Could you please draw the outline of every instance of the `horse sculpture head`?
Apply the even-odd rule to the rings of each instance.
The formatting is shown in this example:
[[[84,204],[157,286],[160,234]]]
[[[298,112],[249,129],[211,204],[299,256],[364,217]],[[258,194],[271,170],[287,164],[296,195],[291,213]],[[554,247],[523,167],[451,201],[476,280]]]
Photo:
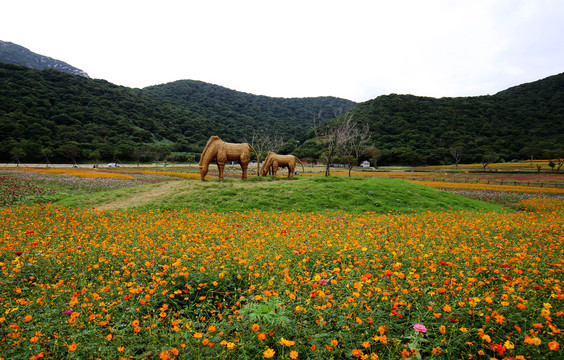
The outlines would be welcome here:
[[[262,176],[266,176],[267,172],[268,172],[269,168],[272,164],[272,154],[275,154],[271,152],[268,152],[267,156],[264,161],[263,164],[262,169],[261,167],[260,173]]]

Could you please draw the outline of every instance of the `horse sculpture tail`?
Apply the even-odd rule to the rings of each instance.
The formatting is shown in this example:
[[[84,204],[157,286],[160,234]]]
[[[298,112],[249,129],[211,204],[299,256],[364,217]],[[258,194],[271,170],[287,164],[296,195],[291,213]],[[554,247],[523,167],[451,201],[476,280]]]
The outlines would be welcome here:
[[[257,176],[261,175],[260,174],[260,159],[256,151],[253,147],[252,145],[248,144],[249,146],[254,152],[256,156],[257,160]]]
[[[301,164],[302,168],[302,173],[305,173],[305,169],[303,164],[299,158],[295,157],[297,161]]]

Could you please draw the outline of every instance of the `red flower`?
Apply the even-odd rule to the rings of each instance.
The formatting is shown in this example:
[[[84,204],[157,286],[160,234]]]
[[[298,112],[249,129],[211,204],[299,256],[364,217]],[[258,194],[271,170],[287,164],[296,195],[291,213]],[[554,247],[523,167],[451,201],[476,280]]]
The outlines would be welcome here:
[[[502,356],[506,350],[505,346],[501,344],[493,344],[489,347],[495,351],[497,351],[500,356]]]

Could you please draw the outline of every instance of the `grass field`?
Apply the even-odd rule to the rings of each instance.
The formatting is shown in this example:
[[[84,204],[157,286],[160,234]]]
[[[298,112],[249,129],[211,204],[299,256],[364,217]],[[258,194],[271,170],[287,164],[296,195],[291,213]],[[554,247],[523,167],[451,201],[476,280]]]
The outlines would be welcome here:
[[[74,358],[79,359],[357,359],[555,359],[563,357],[564,297],[562,290],[564,259],[564,198],[560,188],[474,184],[431,182],[415,183],[399,179],[355,177],[300,177],[295,180],[260,178],[200,182],[194,173],[180,169],[58,170],[13,168],[0,171],[0,272],[0,359]]]

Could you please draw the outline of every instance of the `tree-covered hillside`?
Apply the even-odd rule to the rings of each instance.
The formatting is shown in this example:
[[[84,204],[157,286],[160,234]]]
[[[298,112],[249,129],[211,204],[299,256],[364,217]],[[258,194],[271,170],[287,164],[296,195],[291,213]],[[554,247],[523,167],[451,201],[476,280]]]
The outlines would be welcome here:
[[[34,162],[111,161],[151,161],[167,159],[174,161],[197,160],[209,136],[216,135],[229,142],[251,142],[255,131],[259,130],[281,137],[291,145],[284,148],[291,150],[300,141],[293,153],[308,160],[321,158],[322,146],[311,131],[314,117],[317,124],[331,124],[337,115],[351,111],[354,121],[369,126],[370,144],[375,148],[381,165],[400,164],[418,165],[453,164],[457,155],[461,163],[564,156],[564,73],[511,88],[491,96],[448,98],[432,98],[407,95],[386,95],[360,104],[332,97],[302,98],[274,98],[249,94],[198,81],[184,80],[142,89],[133,89],[114,85],[104,80],[95,80],[51,70],[36,70],[0,63],[0,162]]]
[[[250,141],[255,129],[265,129],[280,136],[286,141],[299,138],[311,127],[314,114],[325,113],[324,121],[334,118],[336,108],[346,112],[356,104],[352,101],[330,97],[287,99],[256,96],[227,89],[219,86],[193,81],[183,81],[142,89],[133,89],[114,85],[104,80],[95,80],[51,70],[40,71],[14,65],[0,64],[0,154],[0,161],[44,162],[47,158],[52,162],[111,160],[132,161],[136,160],[149,161],[161,160],[170,153],[198,156],[210,135],[218,135],[227,141],[237,142]],[[181,161],[187,157],[177,156]]]
[[[356,121],[369,124],[372,142],[382,153],[381,164],[450,164],[455,161],[451,151],[456,149],[461,156],[461,163],[472,163],[481,162],[484,156],[492,156],[499,161],[509,161],[516,159],[558,156],[564,143],[564,73],[541,80],[517,86],[490,96],[447,98],[433,98],[394,94],[377,98],[360,104],[352,110]]]

